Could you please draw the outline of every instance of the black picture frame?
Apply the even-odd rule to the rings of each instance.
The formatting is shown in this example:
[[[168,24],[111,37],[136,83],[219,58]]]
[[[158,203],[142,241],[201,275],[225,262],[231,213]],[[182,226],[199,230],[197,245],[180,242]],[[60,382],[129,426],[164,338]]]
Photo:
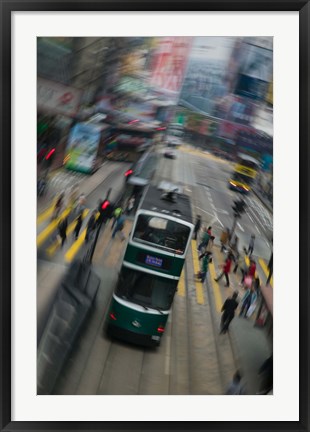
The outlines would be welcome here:
[[[0,263],[1,287],[0,301],[1,313],[1,341],[0,398],[1,408],[0,417],[1,431],[41,431],[53,430],[62,431],[69,430],[78,431],[82,430],[93,431],[102,430],[106,431],[139,430],[147,431],[196,430],[221,431],[238,430],[265,431],[269,430],[310,431],[309,424],[309,314],[310,307],[308,290],[309,284],[309,231],[308,227],[309,207],[309,125],[309,52],[310,10],[309,1],[297,0],[243,0],[235,1],[221,0],[185,2],[181,1],[158,2],[134,1],[46,1],[42,0],[26,1],[18,1],[0,0],[1,14],[1,140],[0,150],[1,170],[1,259]],[[254,11],[299,11],[299,67],[300,87],[299,91],[300,103],[299,107],[300,155],[299,159],[300,169],[300,183],[299,200],[300,204],[299,249],[300,312],[299,331],[300,360],[299,401],[300,420],[295,422],[269,422],[265,421],[241,422],[162,422],[124,422],[120,421],[110,422],[78,422],[74,421],[64,422],[57,421],[53,422],[44,421],[36,422],[11,421],[11,257],[11,148],[9,144],[11,140],[11,13],[17,11],[112,11],[116,9],[122,11],[137,11],[141,10],[164,11]],[[290,226],[284,235],[296,235],[295,229],[290,233]]]

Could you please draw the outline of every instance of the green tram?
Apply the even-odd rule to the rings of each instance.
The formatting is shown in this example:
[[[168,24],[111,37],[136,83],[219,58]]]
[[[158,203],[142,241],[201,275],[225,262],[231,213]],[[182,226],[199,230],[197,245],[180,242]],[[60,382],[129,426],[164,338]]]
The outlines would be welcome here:
[[[114,337],[144,346],[158,346],[164,332],[186,256],[194,228],[189,198],[175,189],[163,192],[160,188],[150,185],[144,195],[137,211],[123,260],[118,282],[114,292],[107,318],[107,328],[108,334]]]

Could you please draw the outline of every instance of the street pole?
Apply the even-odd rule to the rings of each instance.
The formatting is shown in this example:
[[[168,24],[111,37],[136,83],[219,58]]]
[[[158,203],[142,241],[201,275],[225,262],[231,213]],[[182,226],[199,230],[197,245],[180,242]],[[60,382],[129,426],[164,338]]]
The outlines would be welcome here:
[[[89,256],[89,263],[91,264],[98,239],[101,228],[103,224],[103,219],[101,219],[99,224],[97,228],[96,234],[93,242],[91,248]],[[106,197],[104,201],[108,199],[110,195],[112,188],[109,188],[108,192],[107,190],[107,194]],[[105,221],[104,224],[105,226]]]

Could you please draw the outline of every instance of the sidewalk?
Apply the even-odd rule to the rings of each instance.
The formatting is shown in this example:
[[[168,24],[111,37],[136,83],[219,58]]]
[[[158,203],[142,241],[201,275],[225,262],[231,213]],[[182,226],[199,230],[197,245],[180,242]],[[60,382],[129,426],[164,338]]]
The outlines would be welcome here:
[[[235,359],[243,376],[243,381],[246,387],[246,393],[249,395],[254,395],[258,392],[260,385],[260,378],[258,375],[258,371],[263,362],[272,354],[272,349],[263,328],[254,327],[254,321],[250,319],[239,318],[237,314],[231,323],[229,337],[230,337]]]

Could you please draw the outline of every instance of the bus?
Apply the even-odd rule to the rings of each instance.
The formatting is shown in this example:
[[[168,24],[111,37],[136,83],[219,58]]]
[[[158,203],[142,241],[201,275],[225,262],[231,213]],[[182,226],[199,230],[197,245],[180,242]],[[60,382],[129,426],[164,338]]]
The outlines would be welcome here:
[[[234,170],[229,181],[229,189],[237,191],[241,193],[248,193],[251,189],[251,187],[255,181],[258,171],[260,167],[260,164],[258,160],[245,154],[238,154],[237,159]]]
[[[187,251],[190,244],[194,228],[189,198],[172,185],[169,190],[162,191],[160,187],[150,185],[144,195],[137,211],[124,256],[117,284],[111,302],[106,321],[107,335],[136,344],[146,346],[159,346],[164,332],[185,260]]]

